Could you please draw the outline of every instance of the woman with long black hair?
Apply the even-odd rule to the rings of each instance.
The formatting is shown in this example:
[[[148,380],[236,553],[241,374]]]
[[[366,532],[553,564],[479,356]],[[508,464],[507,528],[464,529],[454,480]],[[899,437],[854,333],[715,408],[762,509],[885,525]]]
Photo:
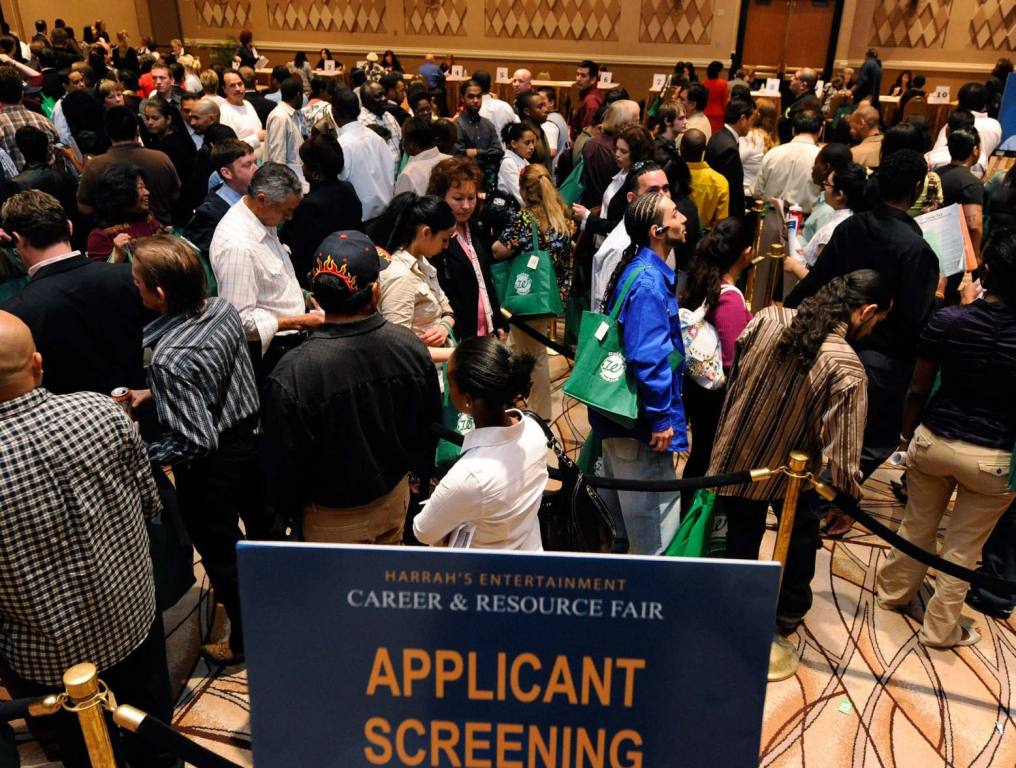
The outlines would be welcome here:
[[[947,307],[935,314],[921,334],[914,371],[905,406],[900,451],[906,450],[908,500],[899,535],[926,550],[935,551],[939,529],[954,492],[956,502],[946,525],[940,553],[943,558],[966,568],[973,568],[995,524],[1016,497],[1010,481],[1010,465],[1016,437],[1016,403],[1011,395],[1016,387],[1016,229],[1004,229],[991,236],[982,253],[982,281],[986,294],[970,304]],[[925,608],[918,640],[927,646],[939,648],[972,645],[980,639],[978,631],[962,624],[961,612],[968,583],[939,571],[934,594]],[[928,568],[893,548],[877,576],[877,596],[881,607],[912,613],[914,601]],[[941,373],[941,387],[931,395],[937,375]]]
[[[737,338],[751,320],[752,315],[736,283],[744,269],[750,264],[753,241],[752,228],[741,218],[731,217],[722,221],[699,242],[681,301],[682,308],[693,310],[706,306],[704,320],[715,328],[719,341],[722,367],[727,374],[733,366]],[[683,396],[686,415],[692,430],[692,448],[683,472],[686,477],[702,477],[707,469],[725,394],[725,388],[707,389],[686,375]]]
[[[809,456],[808,470],[817,474],[826,462],[833,485],[857,500],[861,498],[860,454],[867,411],[868,376],[852,344],[866,335],[887,315],[892,305],[891,285],[875,270],[859,270],[832,280],[795,310],[779,306],[764,307],[737,339],[735,364],[726,385],[727,393],[707,474],[713,475],[759,467],[782,467],[791,449],[802,451]],[[812,602],[810,583],[814,573],[821,507],[814,492],[802,494],[794,525],[777,610],[777,623],[782,632],[790,632],[802,621]],[[757,559],[769,506],[781,514],[787,479],[775,474],[770,480],[718,490],[728,525],[726,555],[734,559]]]
[[[433,196],[422,196],[408,191],[395,197],[372,227],[372,239],[391,254],[391,263],[380,275],[380,311],[387,321],[412,329],[428,347],[434,362],[446,362],[451,354],[455,317],[450,303],[440,285],[437,272],[430,260],[447,249],[449,241],[455,230],[456,221],[451,209],[445,201]]]
[[[444,477],[413,522],[414,533],[420,542],[440,546],[459,526],[468,525],[475,528],[470,548],[542,551],[542,544],[538,514],[547,480],[547,439],[541,425],[514,408],[515,404],[528,394],[534,361],[529,355],[515,353],[493,336],[466,339],[452,354],[448,370],[449,394],[458,411],[473,416],[475,428],[466,434],[461,457]]]

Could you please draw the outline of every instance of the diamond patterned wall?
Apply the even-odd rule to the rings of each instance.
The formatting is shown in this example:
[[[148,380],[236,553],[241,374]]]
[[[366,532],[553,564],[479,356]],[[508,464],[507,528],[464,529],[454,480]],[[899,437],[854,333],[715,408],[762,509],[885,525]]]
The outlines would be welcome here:
[[[251,2],[243,0],[197,0],[196,9],[199,22],[202,26],[224,28],[241,28],[245,27],[250,17]]]
[[[711,40],[712,23],[714,14],[712,0],[642,0],[641,7],[640,41],[652,43],[691,44],[708,44]]]
[[[952,0],[880,0],[876,6],[873,19],[873,27],[869,45],[890,47],[919,48],[942,47],[945,40]],[[1004,4],[1012,4],[1012,0],[999,0]]]
[[[410,34],[436,34],[453,36],[466,34],[465,21],[467,10],[467,0],[404,0],[405,33]]]
[[[978,0],[976,11],[970,23],[970,41],[979,48],[1016,50],[1016,2],[1012,0]]]
[[[617,24],[622,8],[622,0],[485,0],[485,27],[487,36],[506,38],[523,38],[594,41],[614,41],[618,39]]]
[[[267,5],[270,28],[282,30],[355,32],[377,33],[386,31],[384,21],[386,0],[268,0]]]

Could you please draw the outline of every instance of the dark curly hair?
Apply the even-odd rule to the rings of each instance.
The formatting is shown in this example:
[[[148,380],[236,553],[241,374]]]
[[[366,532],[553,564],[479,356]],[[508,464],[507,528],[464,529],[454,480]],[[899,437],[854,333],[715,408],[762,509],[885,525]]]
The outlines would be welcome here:
[[[696,309],[704,303],[708,304],[707,320],[712,321],[719,300],[722,277],[740,258],[745,249],[751,247],[753,242],[753,230],[742,217],[730,217],[719,222],[715,228],[698,243],[681,304],[690,309]]]
[[[449,377],[462,393],[486,402],[489,406],[507,408],[515,404],[519,399],[528,397],[531,387],[532,371],[536,360],[531,355],[515,353],[506,345],[493,336],[480,336],[464,340],[455,350]]]
[[[138,179],[144,179],[141,167],[128,165],[111,165],[101,170],[96,179],[91,195],[96,222],[102,227],[114,226],[128,221],[146,218],[148,214],[130,211],[138,204],[139,197],[137,185]]]
[[[875,303],[880,312],[890,309],[892,299],[888,283],[876,270],[862,269],[833,279],[815,294],[802,302],[790,326],[784,330],[777,344],[777,354],[786,359],[796,362],[799,368],[806,371],[812,366],[825,339],[839,323],[848,323],[852,310]]]

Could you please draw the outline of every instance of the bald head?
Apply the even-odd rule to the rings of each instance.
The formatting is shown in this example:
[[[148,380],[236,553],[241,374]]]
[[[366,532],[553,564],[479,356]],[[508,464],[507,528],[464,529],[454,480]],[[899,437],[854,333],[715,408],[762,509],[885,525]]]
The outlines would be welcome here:
[[[213,125],[220,122],[220,108],[216,101],[208,97],[203,97],[193,104],[190,112],[189,119],[191,126],[196,133],[203,134]]]
[[[512,77],[512,82],[513,88],[516,94],[527,92],[532,90],[532,74],[528,69],[520,68],[515,71]]]
[[[872,134],[877,133],[879,124],[879,112],[874,108],[868,104],[862,104],[852,113],[849,119],[850,132],[852,137],[856,140],[861,140]]]
[[[680,153],[686,162],[702,162],[707,141],[705,133],[697,129],[689,129],[682,135],[680,146]]]
[[[42,381],[41,355],[37,353],[31,333],[27,325],[14,315],[0,310],[0,403],[14,399],[36,388]]]

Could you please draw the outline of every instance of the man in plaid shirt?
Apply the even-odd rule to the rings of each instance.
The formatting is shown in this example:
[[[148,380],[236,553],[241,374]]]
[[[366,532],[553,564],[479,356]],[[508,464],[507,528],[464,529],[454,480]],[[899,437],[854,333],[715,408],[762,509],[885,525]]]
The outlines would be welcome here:
[[[33,126],[46,133],[49,139],[50,150],[59,137],[53,124],[42,115],[28,110],[22,103],[24,87],[20,74],[13,66],[5,65],[0,67],[0,148],[4,149],[12,158],[19,172],[24,169],[25,159],[15,141],[15,135],[18,129],[27,125]]]
[[[0,527],[4,544],[0,551],[0,678],[14,697],[41,696],[63,690],[62,675],[67,668],[84,661],[93,662],[119,702],[132,704],[169,723],[172,707],[161,614],[156,609],[154,583],[145,520],[162,512],[145,447],[134,425],[109,397],[88,391],[56,396],[41,387],[43,363],[27,326],[13,315],[0,311]],[[66,711],[46,719],[55,728],[65,766],[89,766],[76,717]],[[123,736],[123,752],[132,765],[159,766],[176,764],[172,756],[159,753],[130,734]]]

